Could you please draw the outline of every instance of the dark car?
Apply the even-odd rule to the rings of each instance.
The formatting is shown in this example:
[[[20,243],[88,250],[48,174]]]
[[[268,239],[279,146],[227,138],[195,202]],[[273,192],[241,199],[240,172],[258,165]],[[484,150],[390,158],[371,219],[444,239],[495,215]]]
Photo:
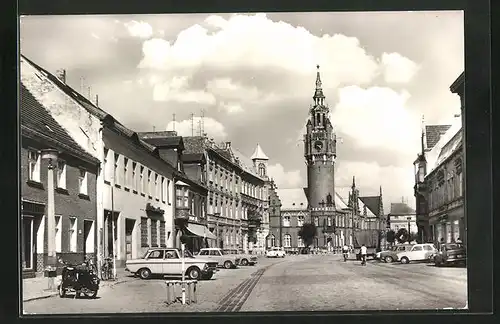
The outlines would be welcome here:
[[[466,262],[466,250],[464,245],[459,243],[446,243],[441,245],[440,251],[433,255],[433,260],[435,265],[438,266],[453,264],[459,264],[464,265]]]
[[[388,250],[377,253],[376,257],[382,261],[387,263],[391,263],[398,260],[397,254],[404,251],[409,251],[413,245],[411,244],[398,244],[389,248]]]

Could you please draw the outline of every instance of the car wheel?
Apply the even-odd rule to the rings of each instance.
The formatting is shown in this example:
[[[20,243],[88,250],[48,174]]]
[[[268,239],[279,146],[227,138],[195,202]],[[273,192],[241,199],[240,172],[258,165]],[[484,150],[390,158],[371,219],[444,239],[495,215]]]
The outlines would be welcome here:
[[[247,259],[242,259],[241,261],[241,265],[246,266],[247,266],[249,262],[248,261]]]
[[[384,261],[388,263],[392,263],[394,260],[392,256],[386,256],[384,259]]]
[[[66,295],[66,290],[67,289],[63,288],[62,283],[60,286],[59,284],[58,290],[59,296],[60,298],[64,298]]]
[[[94,291],[87,291],[84,293],[87,297],[91,298],[95,298],[96,297],[98,292],[97,290],[92,290]]]
[[[138,271],[138,272],[141,279],[149,279],[151,276],[151,271],[147,268],[143,268]]]
[[[409,259],[406,257],[402,257],[401,259],[401,263],[404,264],[408,264],[409,263]]]
[[[442,264],[439,260],[435,260],[434,264],[435,264],[436,267],[441,267],[442,265]]]
[[[192,267],[188,269],[187,274],[190,280],[196,280],[200,278],[201,274],[201,272],[199,268],[195,267]]]
[[[229,269],[231,269],[233,267],[233,263],[230,261],[225,261],[224,264],[224,268]]]

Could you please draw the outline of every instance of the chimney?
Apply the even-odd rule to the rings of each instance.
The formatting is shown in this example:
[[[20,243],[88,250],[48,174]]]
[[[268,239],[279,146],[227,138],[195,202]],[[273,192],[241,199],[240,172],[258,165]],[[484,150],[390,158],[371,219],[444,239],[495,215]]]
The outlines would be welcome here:
[[[226,149],[232,148],[231,147],[231,142],[225,142],[225,145]]]
[[[61,82],[66,83],[66,70],[64,69],[60,69],[56,71],[56,76]]]

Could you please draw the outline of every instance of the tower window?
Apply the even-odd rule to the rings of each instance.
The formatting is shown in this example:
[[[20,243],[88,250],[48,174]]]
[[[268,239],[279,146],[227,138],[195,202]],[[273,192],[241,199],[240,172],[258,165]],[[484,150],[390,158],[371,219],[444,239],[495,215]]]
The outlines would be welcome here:
[[[264,177],[266,176],[266,169],[264,164],[262,162],[260,165],[259,163],[258,173],[259,171],[259,176]]]

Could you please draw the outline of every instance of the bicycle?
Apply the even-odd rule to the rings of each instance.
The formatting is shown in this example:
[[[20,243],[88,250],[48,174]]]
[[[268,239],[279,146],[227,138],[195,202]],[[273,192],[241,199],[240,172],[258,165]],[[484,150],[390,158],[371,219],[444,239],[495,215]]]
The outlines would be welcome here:
[[[101,266],[101,279],[104,280],[109,280],[114,278],[113,269],[113,262],[112,258],[108,257],[105,257]]]

